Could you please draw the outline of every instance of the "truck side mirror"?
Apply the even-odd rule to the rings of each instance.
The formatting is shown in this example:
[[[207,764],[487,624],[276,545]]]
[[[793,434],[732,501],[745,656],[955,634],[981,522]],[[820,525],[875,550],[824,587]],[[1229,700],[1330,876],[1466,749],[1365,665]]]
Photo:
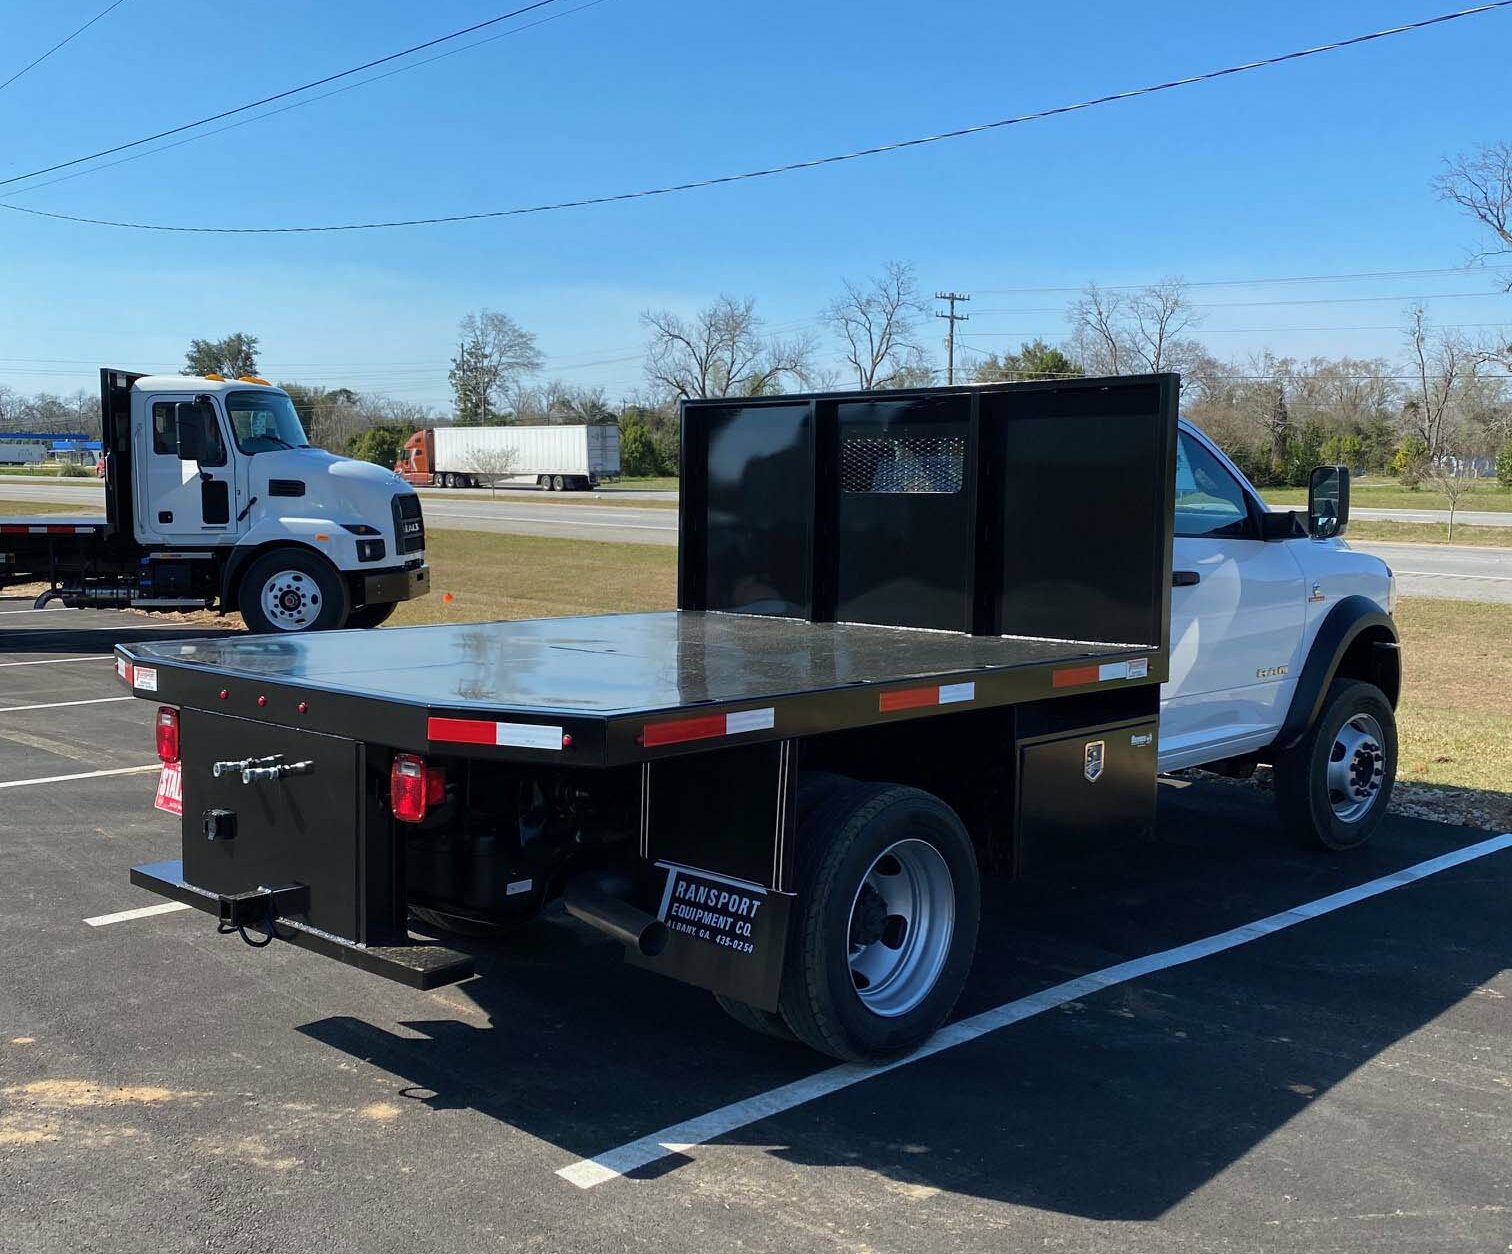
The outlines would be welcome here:
[[[181,461],[201,462],[208,457],[213,446],[209,425],[214,421],[212,412],[199,401],[175,404],[175,421],[177,437],[177,455]]]
[[[1350,471],[1345,466],[1317,466],[1310,473],[1308,492],[1308,531],[1315,538],[1323,539],[1332,538],[1342,534],[1348,523]]]

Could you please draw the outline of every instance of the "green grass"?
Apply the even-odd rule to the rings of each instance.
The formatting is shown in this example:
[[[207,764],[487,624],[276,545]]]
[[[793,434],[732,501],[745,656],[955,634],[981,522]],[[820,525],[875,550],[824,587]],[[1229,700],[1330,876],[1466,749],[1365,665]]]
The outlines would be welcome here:
[[[0,466],[0,476],[18,476],[59,477],[61,469],[58,465],[47,465],[39,466],[33,465],[31,466]]]
[[[103,513],[103,506],[92,502],[68,503],[58,503],[24,500],[8,500],[0,499],[0,516],[24,516],[57,513],[80,514]]]
[[[602,488],[596,495],[578,494],[563,496],[547,492],[509,492],[496,498],[488,489],[477,489],[463,495],[420,488],[418,492],[424,499],[442,502],[467,504],[492,501],[525,506],[609,506],[624,508],[677,509],[679,504],[676,500],[654,499],[608,495]]]
[[[675,476],[638,476],[634,477],[620,477],[605,485],[600,490],[609,491],[630,489],[637,490],[679,490],[679,479]]]
[[[1350,498],[1351,506],[1396,509],[1448,509],[1445,499],[1426,486],[1414,491],[1391,480],[1372,480],[1358,479],[1351,482]],[[1462,498],[1458,507],[1462,510],[1512,512],[1512,489],[1505,488],[1493,480],[1481,480],[1472,492]],[[1262,495],[1269,504],[1293,507],[1306,505],[1307,490],[1299,488],[1270,488],[1262,490]]]
[[[1345,540],[1441,544],[1451,543],[1446,524],[1360,520],[1350,520],[1345,536]],[[1508,526],[1475,526],[1456,524],[1452,541],[1455,546],[1494,547],[1512,547],[1512,516]]]

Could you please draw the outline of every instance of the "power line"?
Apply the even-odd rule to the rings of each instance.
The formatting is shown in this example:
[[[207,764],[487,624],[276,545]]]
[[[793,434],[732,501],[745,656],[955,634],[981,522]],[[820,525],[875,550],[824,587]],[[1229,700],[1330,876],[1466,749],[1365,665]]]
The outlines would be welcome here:
[[[554,3],[559,0],[536,0],[525,6],[456,31],[281,92],[138,139],[19,175],[0,180],[0,187],[140,146],[254,109],[362,72],[458,38]],[[1496,4],[1512,4],[1512,0],[1496,0]]]
[[[194,134],[142,151],[133,152],[117,159],[13,190],[12,194],[23,194],[33,192],[196,142],[352,91],[474,49],[572,15],[606,2],[606,0],[589,0],[572,8],[559,12],[464,45],[304,99],[294,101],[275,109]]]
[[[0,84],[0,91],[4,90],[32,69],[49,58],[63,47],[122,4],[125,0],[115,0],[88,21],[37,57]]]
[[[1183,288],[1263,286],[1297,283],[1312,283],[1457,275],[1469,276],[1492,271],[1501,272],[1512,268],[1508,265],[1484,266],[1467,265],[1429,269],[1376,271],[1262,278],[1193,281],[1177,280]],[[1083,287],[1056,287],[976,288],[978,294],[1082,294],[1087,289]],[[1141,291],[1155,285],[1151,283],[1114,285],[1098,284],[1100,291]]]
[[[546,213],[672,194],[807,170],[956,139],[1201,83],[1348,48],[1512,6],[1512,0],[1490,0],[1486,3],[1422,20],[1245,63],[1021,115],[934,134],[766,168],[637,191],[596,196],[532,206],[396,220],[308,226],[258,227],[184,226],[91,218],[0,202],[0,207],[40,217],[127,229],[206,234],[286,234],[368,230],[461,222]],[[288,92],[125,145],[31,173],[45,173],[172,134],[292,94]],[[290,91],[301,91],[344,75],[337,75]],[[376,61],[343,74],[352,74],[382,62]],[[32,175],[0,181],[1,186]],[[541,0],[521,12],[553,0]]]

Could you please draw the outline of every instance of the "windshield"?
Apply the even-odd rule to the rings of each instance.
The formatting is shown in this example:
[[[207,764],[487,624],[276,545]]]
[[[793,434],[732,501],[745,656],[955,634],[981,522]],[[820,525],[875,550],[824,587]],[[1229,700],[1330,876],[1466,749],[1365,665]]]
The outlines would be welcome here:
[[[287,395],[273,391],[249,391],[228,392],[225,401],[237,446],[243,453],[252,454],[280,449],[308,447],[309,442],[293,404]]]

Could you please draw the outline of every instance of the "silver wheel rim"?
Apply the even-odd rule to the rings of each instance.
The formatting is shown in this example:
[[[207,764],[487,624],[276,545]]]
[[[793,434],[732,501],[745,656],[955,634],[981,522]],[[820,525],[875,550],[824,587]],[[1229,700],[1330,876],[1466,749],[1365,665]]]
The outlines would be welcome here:
[[[935,987],[950,950],[955,926],[955,896],[950,869],[937,848],[922,840],[910,838],[896,842],[874,859],[853,899],[847,931],[848,967],[855,993],[867,1009],[882,1017],[898,1017],[916,1008]]]
[[[1356,822],[1370,810],[1380,793],[1385,773],[1384,739],[1380,725],[1372,715],[1361,713],[1348,720],[1337,732],[1331,747],[1326,779],[1330,805],[1335,817],[1346,823]]]
[[[275,628],[285,631],[306,630],[315,622],[320,612],[322,597],[319,587],[309,575],[297,570],[283,570],[266,580],[261,590],[260,603],[263,614]]]

